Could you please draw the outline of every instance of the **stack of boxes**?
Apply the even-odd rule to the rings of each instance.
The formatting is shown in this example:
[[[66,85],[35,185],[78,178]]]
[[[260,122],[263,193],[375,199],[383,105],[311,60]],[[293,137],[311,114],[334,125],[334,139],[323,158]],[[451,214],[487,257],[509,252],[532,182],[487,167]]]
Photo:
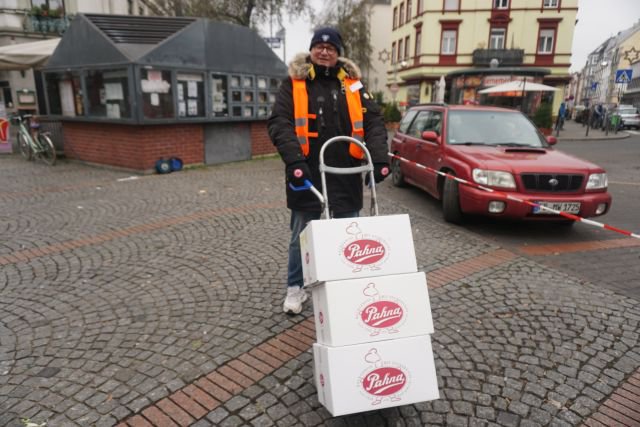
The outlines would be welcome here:
[[[434,332],[425,274],[418,272],[410,224],[408,215],[383,216],[311,221],[300,236],[304,283],[312,292],[317,340],[313,347],[316,385],[319,400],[333,416],[337,416],[437,399],[439,395],[430,336]]]

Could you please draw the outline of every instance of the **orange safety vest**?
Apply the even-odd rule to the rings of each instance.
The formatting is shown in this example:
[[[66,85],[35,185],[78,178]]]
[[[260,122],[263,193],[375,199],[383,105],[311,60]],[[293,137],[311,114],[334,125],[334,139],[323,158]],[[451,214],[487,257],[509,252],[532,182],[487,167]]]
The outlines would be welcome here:
[[[292,95],[293,93],[295,129],[296,135],[301,146],[302,151],[306,158],[309,153],[309,137],[314,138],[318,137],[318,132],[309,132],[308,119],[315,119],[317,115],[308,113],[308,97],[305,79],[292,79],[293,85]],[[359,80],[351,79],[345,77],[343,81],[352,129],[352,137],[361,142],[364,142],[363,111],[359,89],[350,89],[358,86]],[[352,142],[349,147],[349,152],[351,156],[357,159],[364,159],[365,155],[362,149]]]

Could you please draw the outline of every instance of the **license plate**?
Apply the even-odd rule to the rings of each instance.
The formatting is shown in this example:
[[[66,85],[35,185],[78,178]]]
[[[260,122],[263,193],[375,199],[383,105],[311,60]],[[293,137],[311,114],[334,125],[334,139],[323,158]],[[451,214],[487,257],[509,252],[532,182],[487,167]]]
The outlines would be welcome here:
[[[540,201],[536,203],[544,207],[573,214],[578,214],[580,210],[581,204],[580,202],[550,202]],[[554,214],[537,206],[533,207],[533,214]]]

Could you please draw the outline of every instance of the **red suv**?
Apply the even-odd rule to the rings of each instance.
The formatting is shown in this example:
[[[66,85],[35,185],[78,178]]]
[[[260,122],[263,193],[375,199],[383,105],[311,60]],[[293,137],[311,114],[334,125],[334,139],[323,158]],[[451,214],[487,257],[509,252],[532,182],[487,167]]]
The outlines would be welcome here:
[[[562,217],[507,198],[508,195],[583,217],[591,217],[605,214],[611,206],[611,197],[607,191],[607,174],[601,167],[561,152],[551,147],[557,140],[553,137],[544,137],[526,116],[518,111],[485,106],[470,106],[435,104],[414,106],[406,112],[391,143],[391,152],[415,163],[403,162],[394,158],[392,162],[392,180],[394,185],[399,186],[409,183],[422,189],[442,201],[444,219],[450,222],[460,222],[464,214],[477,214],[501,217],[541,220],[567,220]],[[468,181],[497,190],[503,194],[492,193],[461,184],[420,167],[414,163],[457,176]]]

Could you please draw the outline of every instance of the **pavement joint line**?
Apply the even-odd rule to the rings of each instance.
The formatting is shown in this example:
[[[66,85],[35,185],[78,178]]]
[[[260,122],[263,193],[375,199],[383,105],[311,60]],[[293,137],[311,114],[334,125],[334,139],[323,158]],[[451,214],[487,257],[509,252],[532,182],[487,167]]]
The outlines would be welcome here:
[[[607,399],[602,402],[598,408],[592,413],[590,417],[584,420],[580,427],[587,426],[591,427],[600,426],[625,426],[629,427],[640,426],[640,368],[638,368],[624,381],[618,387]]]
[[[127,237],[136,234],[155,231],[164,228],[187,223],[213,217],[222,216],[234,213],[243,213],[250,212],[255,209],[263,209],[278,208],[282,207],[282,200],[277,200],[272,202],[215,209],[199,212],[193,214],[165,219],[150,223],[137,225],[118,230],[112,230],[92,236],[88,236],[76,239],[69,240],[45,246],[21,250],[10,254],[0,255],[0,266],[22,262],[27,262],[33,259],[52,254],[62,252],[96,244],[99,244],[119,238]]]
[[[620,238],[622,239],[613,239],[601,241],[592,241],[569,243],[561,243],[523,246],[519,247],[518,251],[526,255],[539,256],[549,255],[557,253],[564,253],[581,252],[601,250],[634,247],[640,246],[640,240],[634,239]]]
[[[154,426],[177,425],[184,426],[203,418],[206,414],[264,378],[311,348],[315,340],[315,325],[313,317],[309,317],[290,328],[270,338],[248,351],[229,361],[157,402],[153,403],[141,411],[143,418],[138,418],[140,414],[133,415],[119,423],[118,427],[136,427],[144,422]],[[429,288],[439,287],[469,275],[510,261],[518,255],[503,249],[498,249],[491,252],[427,273]]]

